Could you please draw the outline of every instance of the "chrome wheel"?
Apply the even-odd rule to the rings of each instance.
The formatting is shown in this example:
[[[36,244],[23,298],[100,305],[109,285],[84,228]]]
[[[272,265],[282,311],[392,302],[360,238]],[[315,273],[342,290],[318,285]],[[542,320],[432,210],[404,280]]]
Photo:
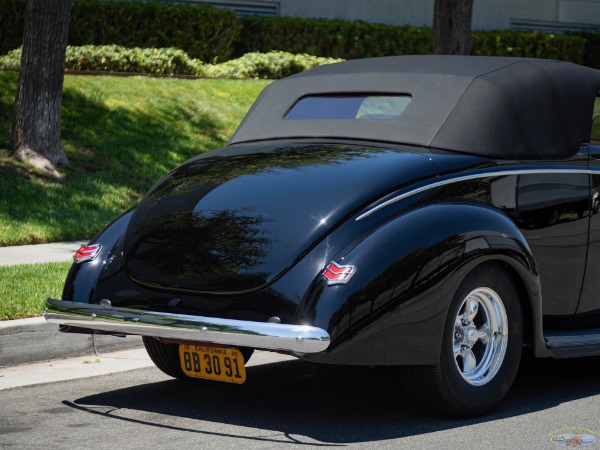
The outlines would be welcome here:
[[[518,278],[514,277],[501,262],[488,262],[475,267],[463,278],[453,295],[446,317],[439,360],[436,364],[401,367],[400,371],[405,389],[418,405],[423,405],[437,412],[456,417],[474,417],[490,411],[505,398],[515,378],[519,365],[523,340],[523,316]]]
[[[470,292],[464,299],[455,319],[454,332],[454,358],[460,374],[465,381],[471,385],[476,386],[484,385],[494,378],[504,361],[508,340],[508,325],[506,309],[499,295],[493,289],[481,287]]]

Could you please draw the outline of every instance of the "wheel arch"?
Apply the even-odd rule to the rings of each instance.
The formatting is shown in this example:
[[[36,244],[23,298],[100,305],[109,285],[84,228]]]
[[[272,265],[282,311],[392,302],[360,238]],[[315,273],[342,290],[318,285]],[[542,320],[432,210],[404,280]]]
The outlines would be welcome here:
[[[412,398],[432,410],[457,417],[471,417],[483,414],[496,406],[506,396],[515,377],[520,363],[523,343],[523,309],[515,278],[501,261],[489,260],[475,266],[461,281],[458,289],[454,294],[446,320],[442,349],[438,361],[433,364],[398,367],[403,384]]]
[[[524,332],[540,357],[539,347],[545,348],[542,332],[541,293],[537,265],[526,240],[517,226],[503,213],[486,205],[474,202],[441,202],[423,206],[399,216],[383,225],[336,261],[356,266],[356,273],[348,284],[329,287],[321,276],[317,277],[299,307],[298,320],[327,329],[332,337],[332,344],[326,354],[317,354],[306,357],[315,361],[345,364],[432,364],[438,359],[441,346],[441,337],[450,302],[464,277],[480,264],[492,263],[503,264],[518,285],[524,312]],[[399,357],[393,357],[390,347],[403,347],[407,345],[417,345],[412,351],[402,349]],[[357,359],[355,355],[369,353],[370,357]],[[424,330],[431,330],[432,334],[426,337]],[[423,339],[427,344],[414,344]],[[427,233],[422,233],[422,228],[428,228]],[[380,339],[384,344],[374,345]]]
[[[528,279],[528,275],[521,273],[518,268],[508,262],[499,260],[502,264],[515,283],[518,291],[523,317],[523,340],[525,346],[536,348],[536,343],[543,342],[541,299],[539,287],[539,280],[535,280],[535,283]],[[540,352],[536,350],[536,355]],[[542,350],[546,349],[544,345]],[[543,354],[538,356],[544,356]]]
[[[507,272],[515,283],[518,291],[523,317],[523,329],[524,345],[534,349],[534,354],[539,357],[550,356],[544,342],[543,333],[543,323],[541,303],[541,294],[539,280],[538,276],[524,270],[514,259],[502,257],[497,255],[480,260],[473,266],[469,270],[465,275],[483,265],[490,264],[497,265]]]

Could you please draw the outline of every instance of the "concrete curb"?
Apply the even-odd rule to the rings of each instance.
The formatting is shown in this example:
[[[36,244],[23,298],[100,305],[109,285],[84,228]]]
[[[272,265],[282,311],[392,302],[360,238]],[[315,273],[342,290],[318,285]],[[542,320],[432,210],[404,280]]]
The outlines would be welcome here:
[[[4,321],[0,321],[0,368],[10,366],[86,355],[101,354],[120,350],[138,348],[144,345],[140,336],[130,336],[123,338],[101,335],[59,333],[57,324],[50,324],[42,317],[36,318]],[[72,261],[72,257],[77,248],[87,241],[77,241],[10,247],[0,247],[0,266],[6,266],[20,264],[35,264],[45,262]]]
[[[9,366],[56,359],[62,359],[77,356],[93,354],[98,355],[119,350],[138,348],[144,346],[140,336],[129,336],[125,338],[103,335],[95,335],[62,333],[58,332],[58,325],[49,323],[42,317],[37,318],[6,321],[0,322],[0,368]]]

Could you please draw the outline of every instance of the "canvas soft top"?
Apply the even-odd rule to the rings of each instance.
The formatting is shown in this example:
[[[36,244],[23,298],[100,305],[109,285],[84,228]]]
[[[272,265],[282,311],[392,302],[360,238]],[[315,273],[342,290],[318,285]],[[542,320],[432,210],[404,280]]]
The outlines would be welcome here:
[[[516,159],[567,158],[576,152],[582,142],[589,142],[594,99],[600,88],[600,71],[561,61],[520,58],[427,55],[372,58],[321,66],[313,70],[277,81],[263,91],[231,139],[230,144],[274,139],[315,138],[352,139],[405,144],[459,151],[477,155]],[[284,117],[298,100],[308,96],[355,95],[410,95],[412,99],[404,111],[394,120],[320,119],[289,120]]]

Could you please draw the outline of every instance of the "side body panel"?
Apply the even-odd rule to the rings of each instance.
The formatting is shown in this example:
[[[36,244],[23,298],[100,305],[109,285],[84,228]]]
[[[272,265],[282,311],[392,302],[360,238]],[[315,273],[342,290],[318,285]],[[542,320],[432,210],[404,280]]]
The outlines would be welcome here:
[[[401,201],[367,215],[365,220],[391,209],[397,209],[398,215],[337,262],[356,265],[358,271],[349,285],[313,287],[315,297],[300,306],[306,308],[298,320],[314,321],[333,335],[328,357],[317,354],[309,355],[309,359],[347,364],[432,364],[438,359],[446,312],[455,290],[466,273],[476,265],[488,261],[499,261],[519,278],[525,303],[526,339],[539,357],[550,355],[544,340],[544,330],[566,330],[571,328],[580,297],[587,255],[588,226],[591,202],[586,147],[569,162],[539,164],[505,163],[457,169],[452,166],[457,160],[453,157],[432,158],[441,169],[446,162],[447,183],[438,180],[406,197],[398,192]]]
[[[599,274],[600,268],[600,183],[600,144],[590,145],[591,192],[590,196],[591,210],[589,219],[590,223],[589,245],[589,249],[585,274],[585,280],[581,296],[573,326],[578,329],[593,328],[600,328],[600,278]]]
[[[329,331],[332,341],[328,354],[307,354],[306,359],[343,364],[430,364],[437,361],[449,304],[463,277],[478,264],[493,260],[501,262],[526,280],[529,292],[533,297],[538,296],[536,267],[526,242],[517,227],[505,216],[484,205],[471,202],[437,202],[413,210],[382,227],[346,255],[342,263],[357,266],[357,271],[349,284],[338,286],[326,286],[325,280],[317,279],[313,288],[314,294],[306,298],[299,308],[301,312],[298,322],[312,323]]]

